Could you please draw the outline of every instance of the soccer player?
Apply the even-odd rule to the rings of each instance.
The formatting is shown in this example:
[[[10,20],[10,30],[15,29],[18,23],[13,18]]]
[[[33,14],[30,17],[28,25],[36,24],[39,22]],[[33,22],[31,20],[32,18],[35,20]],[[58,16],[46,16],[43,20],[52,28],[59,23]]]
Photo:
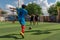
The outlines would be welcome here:
[[[22,5],[22,8],[15,8],[17,9],[13,8],[15,10],[17,10],[18,16],[18,20],[21,25],[21,30],[20,34],[24,39],[24,35],[25,27],[25,15],[29,14],[27,13],[29,12],[25,9],[26,5]]]
[[[36,22],[38,26],[39,15],[37,13],[35,16],[35,24]]]
[[[30,17],[30,25],[32,25],[33,19],[34,18],[33,13]]]
[[[31,14],[30,19],[30,25],[35,25],[35,15],[33,14]],[[32,28],[32,26],[30,26],[29,29],[30,31]]]

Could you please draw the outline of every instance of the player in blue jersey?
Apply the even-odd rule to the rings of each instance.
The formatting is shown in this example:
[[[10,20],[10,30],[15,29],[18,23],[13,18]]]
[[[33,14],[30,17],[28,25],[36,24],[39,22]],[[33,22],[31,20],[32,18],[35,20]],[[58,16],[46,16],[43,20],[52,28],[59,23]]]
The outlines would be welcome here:
[[[28,11],[25,9],[26,5],[22,5],[22,8],[13,8],[14,10],[17,10],[17,13],[18,13],[18,20],[21,25],[21,32],[20,33],[24,39],[24,31],[25,31],[25,16],[28,14]],[[12,9],[12,8],[11,8]]]

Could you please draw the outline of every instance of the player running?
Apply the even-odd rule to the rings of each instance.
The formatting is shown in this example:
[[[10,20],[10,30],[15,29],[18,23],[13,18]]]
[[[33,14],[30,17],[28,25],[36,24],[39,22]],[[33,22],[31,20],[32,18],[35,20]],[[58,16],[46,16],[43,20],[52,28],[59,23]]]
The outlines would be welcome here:
[[[18,16],[18,20],[21,25],[21,30],[20,34],[22,37],[23,38],[24,38],[24,34],[25,28],[25,17],[28,13],[29,12],[25,9],[26,5],[22,5],[22,8],[10,8],[16,10],[17,10]]]

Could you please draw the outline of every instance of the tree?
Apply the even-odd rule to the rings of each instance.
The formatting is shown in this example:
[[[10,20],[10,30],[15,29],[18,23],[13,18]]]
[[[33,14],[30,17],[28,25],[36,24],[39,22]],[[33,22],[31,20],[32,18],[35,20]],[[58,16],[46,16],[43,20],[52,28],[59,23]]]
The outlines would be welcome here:
[[[1,14],[6,14],[7,12],[6,11],[2,11]]]
[[[55,15],[55,17],[58,13],[58,9],[60,8],[60,2],[57,2],[57,3],[49,7],[51,8],[48,9],[48,13],[51,15]]]
[[[30,4],[28,4],[26,8],[28,11],[29,15],[34,14],[41,14],[42,13],[41,8],[40,6],[34,3]]]
[[[7,13],[7,12],[1,9],[0,10],[0,16],[1,16]]]
[[[57,3],[49,7],[51,8],[48,9],[48,13],[51,14],[49,15],[54,17],[55,15],[55,19],[58,14],[58,21],[60,17],[60,11],[59,13],[60,9],[60,2],[57,2]]]
[[[57,7],[60,7],[60,3],[59,0],[56,4]]]
[[[60,6],[60,2],[57,2],[56,5],[57,11],[59,16]]]
[[[58,22],[60,22],[60,2],[57,2],[56,5],[58,14],[57,19]]]
[[[28,4],[26,8],[28,10],[28,14],[31,15],[33,14],[34,18],[33,16],[33,22],[31,23],[35,24],[36,23],[35,18],[36,14],[37,15],[39,16],[41,13],[42,15],[42,13],[41,9],[43,8],[39,7],[41,6],[35,3],[30,3],[32,4]],[[34,17],[34,15],[35,15],[35,16]]]
[[[48,10],[49,15],[50,13],[50,17],[52,14],[53,16],[57,16],[57,9],[55,5],[54,5],[50,6],[50,8]]]
[[[55,22],[56,22],[56,16],[58,15],[57,11],[57,7],[54,5],[50,6],[50,8],[48,10],[49,15],[50,13],[50,21]]]

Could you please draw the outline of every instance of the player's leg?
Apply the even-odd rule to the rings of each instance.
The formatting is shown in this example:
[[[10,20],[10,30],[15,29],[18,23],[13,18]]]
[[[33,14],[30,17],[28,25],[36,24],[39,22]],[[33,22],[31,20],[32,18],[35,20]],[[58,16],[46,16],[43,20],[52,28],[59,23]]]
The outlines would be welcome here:
[[[31,17],[30,19],[30,23],[29,30],[33,29],[32,28],[33,23],[33,19]]]
[[[30,25],[32,25],[32,21],[30,19]]]
[[[30,23],[29,31],[30,30],[32,29],[32,24],[33,20],[31,18]]]
[[[21,33],[22,38],[24,38],[25,26],[25,20],[21,20],[20,22],[21,26],[21,30],[20,35]]]
[[[37,24],[36,23],[35,18],[33,21],[33,25]]]
[[[22,25],[21,28],[22,28],[21,31],[23,34],[25,31],[25,25]]]
[[[36,19],[36,23],[38,26],[38,19]]]
[[[23,25],[21,25],[21,30],[20,34],[22,37],[23,38],[24,38],[25,26]]]

